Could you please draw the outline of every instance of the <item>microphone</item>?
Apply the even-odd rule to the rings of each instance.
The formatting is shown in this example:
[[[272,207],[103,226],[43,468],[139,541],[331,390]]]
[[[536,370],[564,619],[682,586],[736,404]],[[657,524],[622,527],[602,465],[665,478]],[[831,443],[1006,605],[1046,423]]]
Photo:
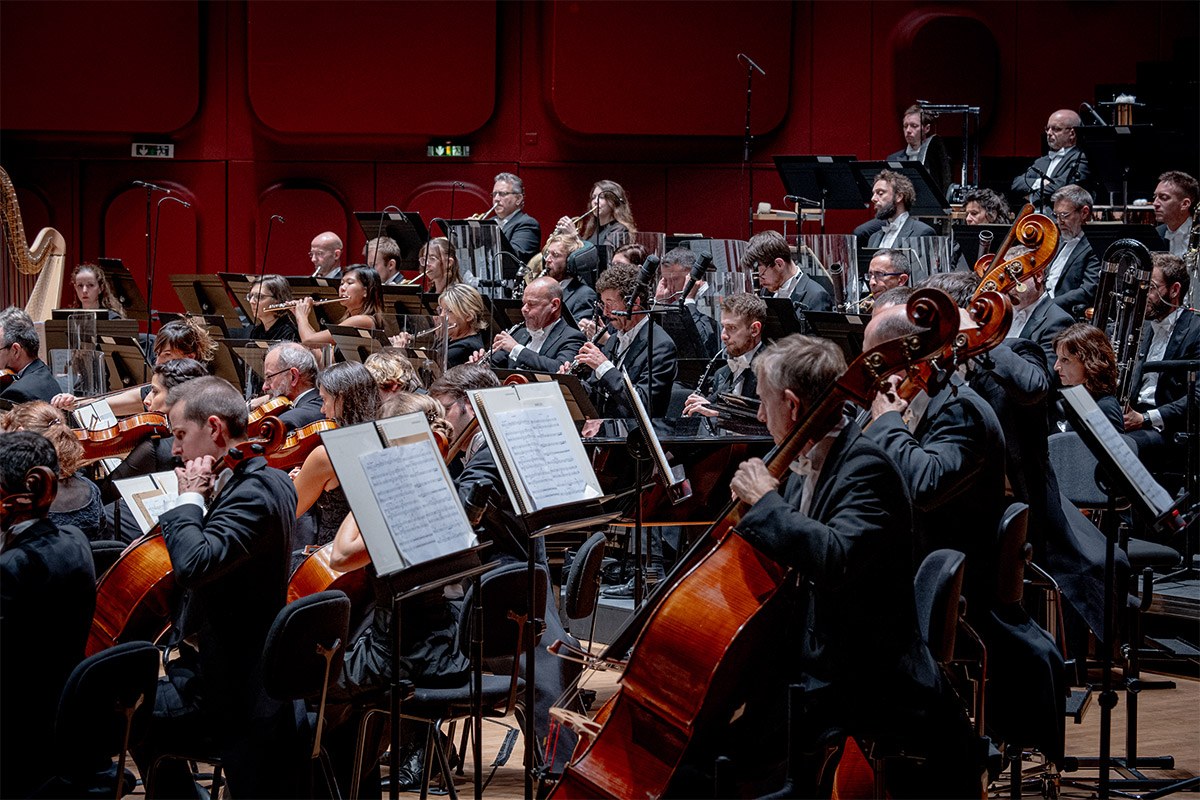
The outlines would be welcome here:
[[[173,191],[169,188],[152,183],[138,180],[139,181],[133,181],[133,185],[145,188],[149,191],[160,191],[169,194]]]
[[[761,75],[765,76],[766,74],[764,70],[748,56],[742,52],[737,55],[739,62],[745,63],[748,67],[758,71]]]
[[[169,200],[180,204],[187,208],[191,208],[192,204],[175,196],[169,196],[160,199],[157,204],[157,206],[161,206],[163,202]]]
[[[687,281],[685,284],[680,300],[681,304],[685,302],[695,285],[702,279],[708,267],[712,262],[711,255],[707,253],[701,253],[692,268]]]
[[[1087,110],[1095,120],[1098,125],[1102,126],[1106,126],[1107,124],[1101,115],[1087,102],[1083,102],[1080,107]]]
[[[285,224],[286,222],[285,218],[280,215],[272,215],[270,219],[272,221],[278,220],[281,224]]]
[[[650,284],[661,260],[656,254],[649,254],[641,266],[640,266],[635,289],[626,300],[626,306],[631,309],[638,299],[642,300],[643,305],[647,304],[651,289]]]
[[[818,201],[813,200],[799,195],[785,195],[784,200],[789,202],[805,204],[811,206],[815,206],[819,205]]]

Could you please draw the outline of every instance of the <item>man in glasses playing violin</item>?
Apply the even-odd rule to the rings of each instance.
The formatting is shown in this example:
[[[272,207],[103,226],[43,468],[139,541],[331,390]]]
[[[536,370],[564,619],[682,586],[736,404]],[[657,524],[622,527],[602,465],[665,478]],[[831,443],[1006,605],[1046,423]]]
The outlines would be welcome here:
[[[176,386],[168,395],[168,416],[175,439],[174,452],[186,465],[177,469],[179,503],[158,518],[182,598],[174,613],[166,677],[160,679],[153,717],[144,743],[133,751],[142,775],[148,776],[147,796],[195,797],[195,783],[184,761],[171,760],[152,771],[157,755],[194,751],[197,745],[221,755],[232,793],[248,797],[303,796],[304,788],[292,782],[303,773],[304,754],[297,744],[292,707],[267,698],[262,682],[261,664],[266,635],[286,598],[288,556],[295,518],[296,493],[287,474],[269,467],[261,456],[242,458],[227,466],[226,455],[246,441],[247,405],[238,390],[220,378],[204,376]]]
[[[316,386],[318,367],[311,350],[294,342],[285,342],[273,346],[268,352],[264,360],[263,391],[262,401],[286,396],[291,402],[291,407],[278,416],[290,431],[325,418],[321,410],[322,401]]]

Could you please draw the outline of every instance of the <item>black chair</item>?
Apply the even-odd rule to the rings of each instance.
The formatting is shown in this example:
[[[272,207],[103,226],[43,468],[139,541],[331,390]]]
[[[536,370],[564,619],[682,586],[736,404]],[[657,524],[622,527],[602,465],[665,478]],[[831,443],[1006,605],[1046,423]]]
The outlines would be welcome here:
[[[308,714],[308,722],[313,731],[312,759],[321,761],[324,776],[331,795],[340,799],[331,764],[321,747],[326,694],[329,685],[340,673],[343,661],[340,655],[349,634],[350,601],[342,591],[326,591],[295,600],[281,609],[268,632],[263,651],[263,684],[268,696],[279,701],[317,700],[316,712]],[[152,772],[167,760],[180,759],[214,765],[209,793],[215,797],[222,786],[222,766],[220,757],[212,753],[169,753],[158,756],[152,768]]]
[[[97,766],[116,757],[115,797],[119,799],[126,791],[124,779],[127,754],[135,729],[141,727],[153,710],[156,695],[160,652],[150,642],[134,641],[120,644],[84,659],[73,671],[64,687],[55,724],[53,747],[59,761],[55,775],[36,795],[44,797],[64,797],[81,796],[97,781]],[[8,765],[16,770],[20,765]]]
[[[525,682],[520,676],[521,658],[525,651],[524,628],[528,616],[529,576],[526,564],[514,563],[500,566],[480,576],[478,595],[473,585],[464,596],[458,636],[460,649],[470,655],[476,618],[480,617],[482,662],[497,668],[496,672],[481,675],[481,707],[484,718],[501,718],[515,712],[520,722],[526,712],[522,704]],[[435,758],[446,789],[453,800],[458,800],[451,773],[451,754],[446,750],[454,735],[453,727],[445,737],[441,733],[441,725],[472,717],[472,684],[476,676],[472,674],[460,685],[452,687],[414,687],[412,699],[402,704],[401,717],[426,725],[425,760],[423,767],[421,797],[427,798]],[[351,799],[358,797],[367,749],[367,729],[373,717],[390,714],[387,705],[376,705],[364,710],[360,723],[350,794]],[[533,614],[538,620],[544,617],[549,573],[540,565],[536,571],[534,595],[537,599]],[[481,666],[472,664],[472,672]],[[508,674],[497,674],[501,668]]]
[[[601,568],[605,553],[606,537],[605,532],[596,532],[579,547],[571,564],[564,587],[564,612],[568,621],[590,618],[588,641],[589,645],[594,638],[595,626],[595,615],[599,599],[601,578]]]
[[[112,566],[128,546],[127,542],[110,540],[92,540],[90,544],[97,581]]]

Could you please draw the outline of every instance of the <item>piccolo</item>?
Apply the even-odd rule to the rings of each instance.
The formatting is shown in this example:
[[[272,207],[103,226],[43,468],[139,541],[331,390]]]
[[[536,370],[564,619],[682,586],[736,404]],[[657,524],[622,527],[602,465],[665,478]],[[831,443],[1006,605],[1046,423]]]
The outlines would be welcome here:
[[[293,300],[268,306],[263,310],[270,311],[274,311],[292,308],[298,305],[301,300]],[[316,306],[345,302],[344,298],[339,297],[322,300],[313,300],[313,305]]]

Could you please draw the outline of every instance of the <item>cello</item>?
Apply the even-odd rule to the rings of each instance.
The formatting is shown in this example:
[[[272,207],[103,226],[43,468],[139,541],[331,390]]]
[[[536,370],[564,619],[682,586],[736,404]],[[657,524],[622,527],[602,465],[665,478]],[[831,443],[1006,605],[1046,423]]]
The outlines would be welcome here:
[[[84,654],[90,656],[124,641],[139,640],[157,641],[170,627],[172,610],[177,604],[180,592],[173,575],[173,566],[160,528],[156,525],[150,532],[131,543],[97,582],[95,611]],[[253,439],[230,449],[221,462],[221,468],[234,468],[240,461],[262,454],[265,442]],[[277,439],[283,430],[283,423],[272,419],[276,427],[271,431]]]
[[[579,746],[550,796],[561,798],[594,798],[659,797],[666,791],[696,733],[721,718],[751,651],[748,637],[787,581],[789,571],[761,553],[734,531],[748,506],[736,500],[675,568],[642,609],[634,614],[601,658],[621,657],[634,644],[618,691],[592,724],[581,726]],[[925,331],[886,342],[857,358],[764,460],[770,473],[780,479],[811,440],[818,436],[847,399],[867,406],[889,376],[916,361],[940,354],[958,329],[958,310],[951,299],[939,290],[921,289],[908,302],[909,317]]]

